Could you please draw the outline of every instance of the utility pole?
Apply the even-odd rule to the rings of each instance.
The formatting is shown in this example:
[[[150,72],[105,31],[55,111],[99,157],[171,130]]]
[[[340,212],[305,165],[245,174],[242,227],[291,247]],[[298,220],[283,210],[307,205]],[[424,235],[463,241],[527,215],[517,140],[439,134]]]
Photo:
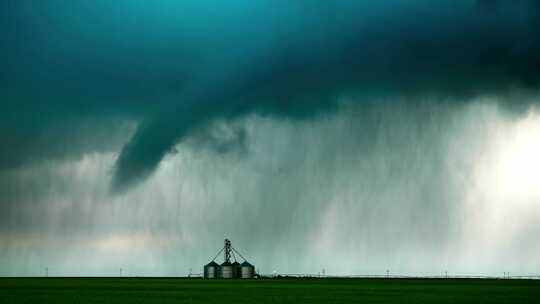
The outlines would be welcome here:
[[[48,267],[45,267],[45,272],[47,278],[48,276]]]
[[[445,277],[447,280],[448,276],[448,271],[445,271]]]
[[[122,268],[120,268],[120,272],[118,273],[120,273],[120,277],[122,277]]]

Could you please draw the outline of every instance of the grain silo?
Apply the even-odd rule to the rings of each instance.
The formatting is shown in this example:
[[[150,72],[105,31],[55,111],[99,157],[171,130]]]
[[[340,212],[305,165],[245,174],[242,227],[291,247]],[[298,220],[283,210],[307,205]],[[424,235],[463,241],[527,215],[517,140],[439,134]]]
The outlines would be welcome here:
[[[241,264],[237,261],[236,261],[232,263],[233,275],[234,278],[240,278],[241,276]]]
[[[249,278],[253,278],[255,273],[255,269],[253,265],[246,261],[245,261],[241,264],[240,269],[240,275],[239,277],[243,279]]]
[[[204,277],[207,278],[216,278],[219,276],[220,272],[220,266],[215,261],[211,261],[211,262],[204,266]]]
[[[220,250],[211,262],[204,266],[204,278],[221,278],[225,279],[240,278],[246,279],[247,278],[253,278],[255,275],[255,270],[254,266],[247,261],[236,249],[232,247],[230,240],[225,239],[224,243],[224,247]],[[214,261],[222,252],[224,253],[224,262],[220,265]],[[236,255],[242,258],[244,262],[240,264],[236,259]],[[231,258],[235,260],[231,264]]]
[[[220,277],[225,279],[234,278],[233,268],[232,264],[228,261],[226,261],[222,263],[220,267],[221,271],[221,275]]]

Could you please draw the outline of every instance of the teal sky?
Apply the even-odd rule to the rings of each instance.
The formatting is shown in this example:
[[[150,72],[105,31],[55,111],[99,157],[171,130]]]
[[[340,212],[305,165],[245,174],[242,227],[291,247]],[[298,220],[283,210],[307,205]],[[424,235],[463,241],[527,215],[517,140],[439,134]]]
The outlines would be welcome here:
[[[0,3],[0,190],[0,275],[42,275],[45,266],[55,275],[115,275],[121,266],[128,275],[180,275],[199,268],[212,257],[226,237],[263,272],[316,273],[323,268],[334,274],[382,274],[388,269],[401,274],[439,274],[445,271],[464,274],[539,273],[540,215],[540,119],[538,90],[540,82],[540,8],[536,1],[483,0],[433,1],[390,0],[386,1],[318,0],[296,2],[276,0],[185,1],[11,0]]]

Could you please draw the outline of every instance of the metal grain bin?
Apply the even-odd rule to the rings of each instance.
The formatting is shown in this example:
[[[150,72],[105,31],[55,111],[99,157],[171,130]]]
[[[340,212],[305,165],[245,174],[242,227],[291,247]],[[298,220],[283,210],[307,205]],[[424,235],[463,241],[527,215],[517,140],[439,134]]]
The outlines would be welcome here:
[[[241,264],[236,261],[232,263],[233,271],[233,278],[240,278],[241,276]]]
[[[222,263],[220,268],[221,270],[221,278],[227,279],[229,278],[233,278],[234,273],[233,272],[233,267],[231,263],[229,262],[225,262],[223,263]]]
[[[215,262],[213,261],[208,264],[204,266],[204,278],[217,278],[219,275],[219,270],[220,266]]]
[[[253,265],[246,261],[245,261],[241,264],[240,273],[240,277],[244,279],[253,278],[254,276],[255,270]]]

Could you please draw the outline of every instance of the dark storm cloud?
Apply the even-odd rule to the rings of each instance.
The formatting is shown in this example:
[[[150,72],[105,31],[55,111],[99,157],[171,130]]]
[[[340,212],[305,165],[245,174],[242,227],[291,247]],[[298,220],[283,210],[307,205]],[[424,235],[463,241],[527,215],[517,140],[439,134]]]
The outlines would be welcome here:
[[[484,9],[488,11],[495,11],[497,7],[498,1],[499,0],[477,0],[478,6],[482,9]]]
[[[2,4],[1,23],[3,30],[2,71],[0,75],[2,90],[1,139],[3,148],[0,152],[0,168],[19,166],[38,160],[78,155],[87,151],[110,149],[110,138],[105,133],[116,126],[105,126],[99,121],[133,121],[139,124],[132,138],[126,138],[114,169],[114,189],[121,190],[152,173],[163,157],[172,150],[174,145],[196,130],[219,118],[232,118],[251,112],[303,119],[334,109],[340,94],[359,94],[363,96],[430,96],[467,98],[484,93],[495,94],[513,88],[536,89],[539,83],[540,52],[537,1],[331,1],[219,1],[52,1],[7,1]],[[86,140],[88,132],[80,132],[80,121],[93,122],[93,127],[103,133],[103,140]]]

